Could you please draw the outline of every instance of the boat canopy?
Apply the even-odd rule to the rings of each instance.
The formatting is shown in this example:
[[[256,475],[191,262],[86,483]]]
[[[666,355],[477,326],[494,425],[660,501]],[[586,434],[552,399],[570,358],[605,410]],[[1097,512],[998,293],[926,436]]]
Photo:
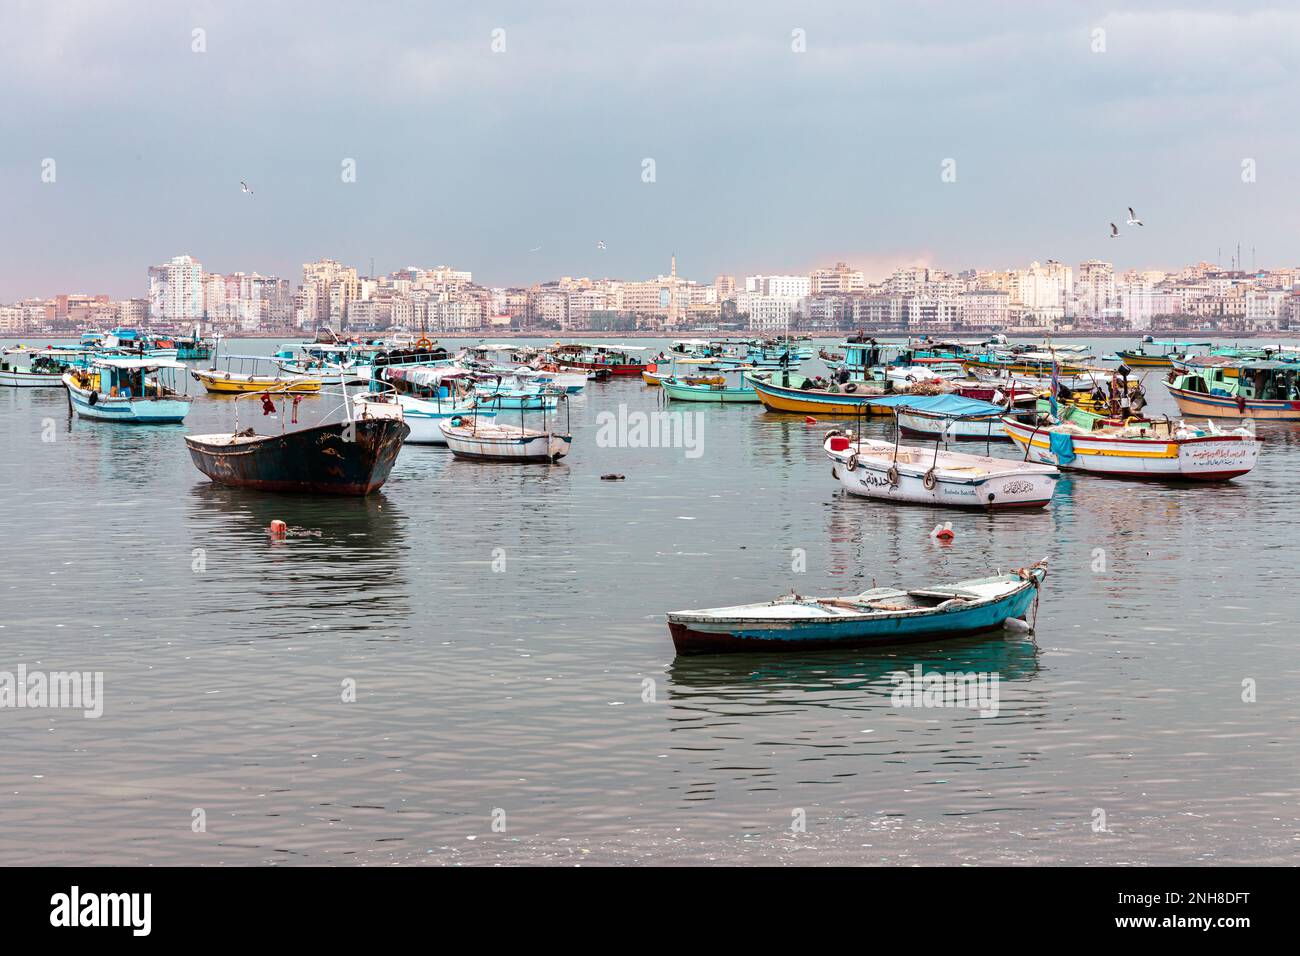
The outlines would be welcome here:
[[[869,399],[866,403],[875,406],[888,407],[950,418],[980,417],[1005,414],[1006,409],[999,405],[954,394],[927,395],[912,395],[902,394],[883,396]]]
[[[472,373],[465,369],[451,366],[437,366],[399,367],[388,367],[385,373],[385,378],[406,381],[418,386],[429,386],[436,385],[445,379],[469,377]]]
[[[1152,341],[1145,343],[1164,347],[1177,348],[1204,347],[1210,347],[1214,344],[1210,342],[1157,341]]]
[[[93,366],[129,370],[151,370],[165,368],[188,370],[188,366],[181,362],[169,359],[155,357],[153,358],[97,358],[93,360]]]

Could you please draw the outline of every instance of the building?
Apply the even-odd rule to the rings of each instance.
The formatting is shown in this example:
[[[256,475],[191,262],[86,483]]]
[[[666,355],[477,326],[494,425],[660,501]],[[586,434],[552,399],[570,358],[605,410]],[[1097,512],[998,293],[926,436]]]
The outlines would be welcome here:
[[[812,289],[812,281],[809,276],[787,275],[756,275],[745,277],[745,291],[773,297],[798,299],[808,296]]]
[[[150,323],[178,326],[191,326],[203,318],[205,309],[203,283],[204,273],[200,263],[188,255],[182,255],[173,258],[166,263],[148,268],[149,291],[148,312]]]
[[[859,293],[865,291],[865,277],[861,271],[851,269],[845,262],[837,262],[832,268],[814,270],[810,277],[810,294],[814,296]]]
[[[801,298],[788,295],[775,295],[749,290],[737,294],[735,298],[737,314],[748,318],[748,328],[756,332],[765,333],[783,332],[792,326]]]
[[[1011,296],[1007,291],[985,290],[971,290],[959,294],[957,298],[958,323],[961,327],[976,330],[1004,330],[1009,326],[1011,319]]]

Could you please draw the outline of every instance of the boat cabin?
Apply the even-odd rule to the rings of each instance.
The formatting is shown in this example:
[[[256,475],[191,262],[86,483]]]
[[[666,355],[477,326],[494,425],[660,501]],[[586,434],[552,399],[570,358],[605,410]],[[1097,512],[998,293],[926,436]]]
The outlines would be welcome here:
[[[1227,365],[1199,366],[1176,379],[1175,386],[1193,392],[1248,399],[1293,401],[1300,398],[1300,364],[1273,360],[1258,360]]]

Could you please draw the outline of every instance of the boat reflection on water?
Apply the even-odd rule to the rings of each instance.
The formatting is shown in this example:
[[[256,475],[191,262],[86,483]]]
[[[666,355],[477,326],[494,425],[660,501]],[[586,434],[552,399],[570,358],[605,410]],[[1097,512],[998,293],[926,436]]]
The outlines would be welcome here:
[[[677,656],[667,672],[674,721],[691,721],[707,715],[739,716],[751,709],[771,714],[773,708],[825,708],[870,711],[889,710],[897,671],[912,673],[917,664],[928,674],[955,675],[961,673],[997,674],[1000,682],[1028,682],[1037,675],[1039,648],[1027,634],[1001,630],[982,637],[964,638],[866,653],[859,651],[828,651],[803,654],[786,652],[767,654]]]
[[[410,546],[406,538],[407,516],[381,492],[364,497],[292,495],[268,495],[204,481],[190,487],[186,526],[191,529],[193,549],[200,549],[204,573],[196,573],[187,600],[202,621],[204,613],[219,615],[222,636],[258,637],[297,637],[314,630],[377,632],[386,639],[406,628],[413,605],[408,575]],[[270,531],[272,521],[285,522],[289,531],[277,540]]]

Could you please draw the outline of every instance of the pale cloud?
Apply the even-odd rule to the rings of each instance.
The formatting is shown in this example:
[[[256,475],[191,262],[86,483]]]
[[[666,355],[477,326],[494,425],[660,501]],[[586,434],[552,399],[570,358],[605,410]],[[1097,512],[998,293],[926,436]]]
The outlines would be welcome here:
[[[491,282],[520,282],[600,271],[635,276],[661,271],[672,251],[697,279],[742,266],[782,272],[843,260],[874,270],[918,262],[952,268],[1114,256],[1119,264],[1178,264],[1240,240],[1269,262],[1300,262],[1290,226],[1300,212],[1297,135],[1289,118],[1300,91],[1293,51],[1300,46],[1300,9],[1268,4],[1152,3],[1133,10],[1113,3],[789,2],[505,3],[489,8],[404,2],[169,3],[157,0],[0,4],[0,213],[21,227],[0,232],[0,300],[73,288],[138,294],[147,264],[188,249],[214,268],[245,268],[295,277],[302,261],[320,254],[391,268],[413,262],[455,261]],[[1143,235],[1107,244],[1104,225],[1133,203],[1149,220]],[[59,185],[41,185],[35,170],[47,155],[59,159]],[[341,188],[337,172],[343,156],[358,159],[358,183]],[[1260,181],[1244,187],[1237,173],[1242,156],[1258,160]],[[239,179],[257,182],[254,203],[231,203]],[[941,184],[938,164],[956,158],[958,182]],[[642,158],[657,159],[658,182],[640,182]],[[506,29],[508,53],[490,52],[491,30]],[[1106,29],[1107,53],[1090,52],[1091,29]],[[190,32],[206,29],[208,53],[191,53]],[[794,28],[806,31],[807,53],[789,49]],[[594,255],[595,238],[611,239],[609,254]]]

